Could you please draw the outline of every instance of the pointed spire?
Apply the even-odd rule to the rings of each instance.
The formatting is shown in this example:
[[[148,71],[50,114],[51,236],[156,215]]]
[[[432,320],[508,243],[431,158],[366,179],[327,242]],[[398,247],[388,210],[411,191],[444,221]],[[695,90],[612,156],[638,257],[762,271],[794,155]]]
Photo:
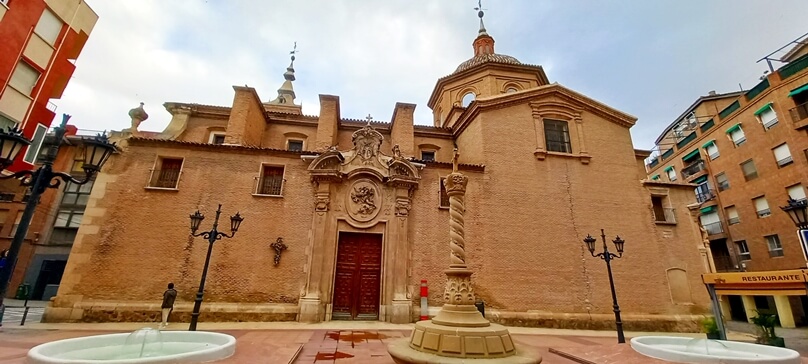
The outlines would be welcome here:
[[[486,54],[494,54],[494,39],[488,34],[486,30],[483,22],[484,12],[481,4],[481,0],[478,0],[478,7],[473,8],[479,12],[477,14],[480,20],[480,26],[478,34],[473,43],[474,53],[475,56]]]
[[[270,104],[288,104],[293,105],[296,96],[293,88],[292,81],[295,81],[294,67],[295,55],[298,51],[296,49],[296,42],[294,42],[294,46],[292,51],[290,51],[291,57],[291,61],[283,75],[285,80],[282,85],[278,90],[278,97],[270,102]]]

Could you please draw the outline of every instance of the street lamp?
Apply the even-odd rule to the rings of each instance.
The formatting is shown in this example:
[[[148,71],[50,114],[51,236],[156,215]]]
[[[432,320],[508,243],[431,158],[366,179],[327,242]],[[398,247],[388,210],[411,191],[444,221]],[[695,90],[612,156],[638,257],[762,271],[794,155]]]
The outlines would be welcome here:
[[[603,229],[601,229],[601,235],[603,243],[603,252],[595,254],[595,247],[596,239],[589,235],[583,240],[592,257],[599,257],[606,262],[613,303],[613,309],[615,316],[618,339],[618,343],[625,343],[625,339],[620,314],[620,309],[617,300],[613,278],[610,262],[614,259],[622,257],[623,250],[625,241],[618,236],[613,241],[618,254],[615,254],[608,251],[608,247],[606,243],[606,237]]]
[[[808,229],[808,218],[806,217],[808,214],[808,200],[805,199],[797,200],[789,198],[786,206],[779,207],[788,214],[795,224],[799,230],[804,230]]]
[[[196,331],[197,324],[200,313],[201,304],[203,300],[204,287],[208,270],[213,244],[224,237],[231,238],[235,235],[243,219],[238,212],[235,215],[231,216],[230,235],[226,233],[218,231],[218,223],[221,212],[221,204],[219,204],[216,212],[216,216],[211,230],[199,233],[197,231],[201,223],[204,219],[204,215],[198,210],[190,216],[191,224],[191,234],[195,237],[201,236],[208,241],[209,245],[198,291],[196,296],[190,323],[189,331]]]
[[[106,135],[102,134],[83,140],[84,150],[84,161],[83,168],[85,175],[82,180],[78,180],[69,174],[62,172],[54,172],[52,168],[62,142],[66,133],[66,126],[71,115],[63,114],[62,123],[54,129],[55,135],[55,143],[49,147],[48,152],[41,160],[41,166],[35,170],[24,170],[5,176],[0,174],[0,179],[20,179],[21,185],[30,187],[30,194],[8,252],[7,264],[0,270],[0,317],[2,317],[3,298],[5,297],[10,279],[23,242],[27,234],[29,226],[41,195],[49,188],[59,188],[62,182],[82,185],[87,183],[91,180],[95,173],[99,172],[112,153],[117,150],[115,143],[110,143]],[[21,130],[14,127],[6,131],[0,130],[0,170],[11,166],[24,146],[32,144],[23,135]]]

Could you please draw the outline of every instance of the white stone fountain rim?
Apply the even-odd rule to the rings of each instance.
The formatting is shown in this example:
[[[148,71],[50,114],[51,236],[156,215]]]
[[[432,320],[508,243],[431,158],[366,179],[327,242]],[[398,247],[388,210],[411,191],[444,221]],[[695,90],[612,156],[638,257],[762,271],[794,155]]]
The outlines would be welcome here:
[[[54,358],[51,354],[55,354],[84,349],[91,347],[104,347],[124,344],[126,339],[131,333],[126,333],[98,335],[60,340],[39,345],[31,349],[28,353],[26,363],[31,364],[138,364],[157,363],[200,362],[209,362],[224,359],[233,355],[235,351],[236,340],[233,336],[220,333],[200,331],[161,331],[164,344],[175,342],[189,342],[212,345],[212,347],[183,353],[165,355],[157,357],[152,357],[129,359],[105,360],[71,359]]]
[[[662,347],[654,344],[680,345],[685,346],[695,338],[687,337],[656,336],[633,337],[630,342],[632,349],[641,354],[663,360],[693,363],[726,363],[730,364],[737,363],[778,364],[801,364],[800,353],[790,349],[735,341],[712,340],[724,345],[730,350],[735,349],[741,351],[769,356],[765,358],[751,358],[710,355],[674,350]]]

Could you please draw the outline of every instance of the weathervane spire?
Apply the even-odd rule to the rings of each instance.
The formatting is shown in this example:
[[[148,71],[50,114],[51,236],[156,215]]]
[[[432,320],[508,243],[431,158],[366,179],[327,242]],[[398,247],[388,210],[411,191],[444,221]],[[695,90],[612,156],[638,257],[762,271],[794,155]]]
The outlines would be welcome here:
[[[479,12],[477,14],[480,20],[480,28],[478,34],[487,34],[483,21],[484,13],[481,2],[483,0],[478,0],[478,7],[473,8]]]
[[[289,68],[293,68],[293,64],[296,58],[295,55],[298,51],[295,49],[297,48],[296,41],[294,43],[293,49],[294,50],[290,51],[291,57],[291,63],[289,67]]]

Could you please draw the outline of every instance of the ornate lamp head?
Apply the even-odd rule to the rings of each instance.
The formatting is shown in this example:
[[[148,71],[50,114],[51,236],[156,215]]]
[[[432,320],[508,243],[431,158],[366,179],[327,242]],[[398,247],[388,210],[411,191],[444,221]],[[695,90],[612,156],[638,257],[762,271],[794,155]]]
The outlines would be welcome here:
[[[234,234],[238,230],[240,225],[244,219],[240,215],[238,212],[235,215],[231,216],[231,232]]]
[[[115,143],[110,143],[107,136],[104,134],[98,134],[97,136],[90,138],[83,139],[84,149],[84,163],[82,168],[89,174],[100,171],[103,166],[110,156],[117,148]]]
[[[29,140],[24,137],[22,130],[15,126],[10,128],[5,131],[0,128],[0,167],[5,168],[11,165],[17,157],[23,147],[32,144]]]
[[[808,229],[808,200],[804,199],[796,200],[789,198],[786,206],[781,207],[782,210],[788,213],[789,216],[797,227],[799,229]]]
[[[201,223],[204,219],[204,216],[198,209],[194,214],[190,215],[191,223],[191,232],[194,233],[197,231]]]
[[[589,235],[589,233],[585,239],[583,239],[583,240],[586,245],[587,249],[589,250],[591,254],[594,254],[595,248],[595,244],[597,240]]]
[[[618,253],[621,254],[623,253],[624,245],[625,241],[620,238],[619,235],[618,235],[613,241],[614,244]]]

